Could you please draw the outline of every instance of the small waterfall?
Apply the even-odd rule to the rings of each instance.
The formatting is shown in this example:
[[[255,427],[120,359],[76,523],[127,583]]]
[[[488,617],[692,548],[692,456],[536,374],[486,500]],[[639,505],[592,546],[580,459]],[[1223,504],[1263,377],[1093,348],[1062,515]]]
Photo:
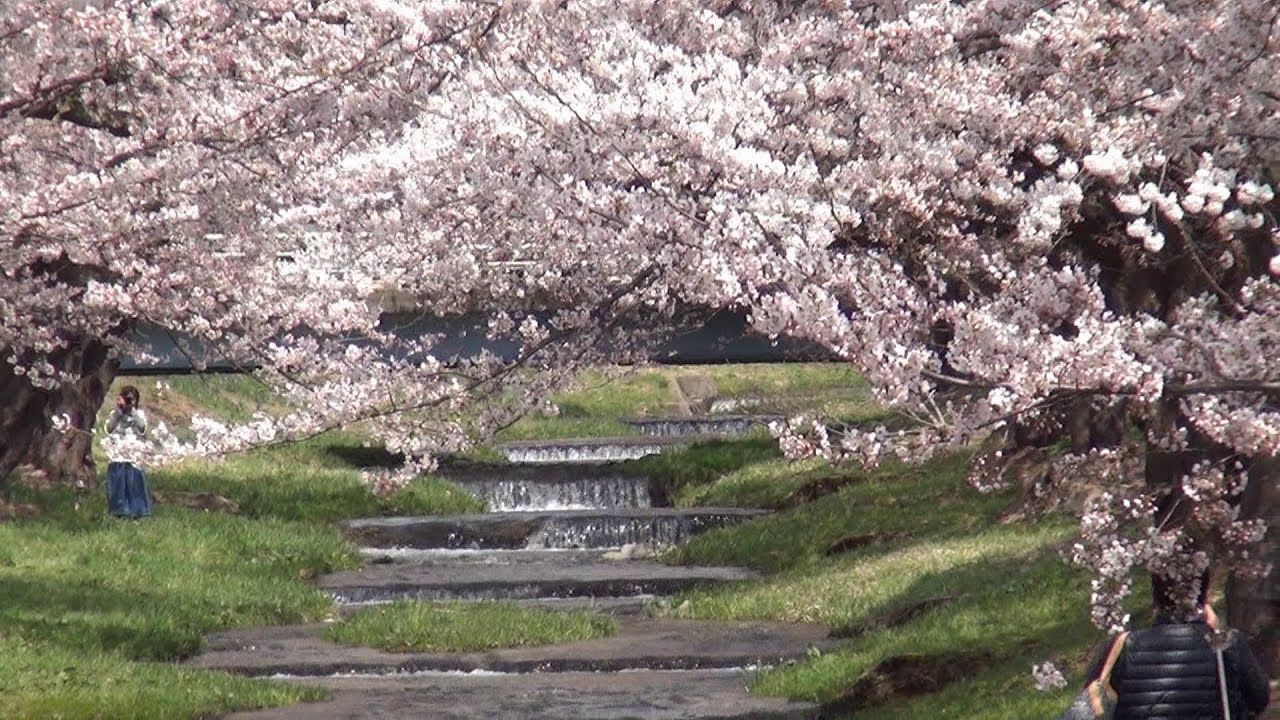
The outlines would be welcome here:
[[[522,477],[498,477],[463,479],[456,481],[466,490],[486,500],[493,511],[621,508],[646,508],[651,506],[648,479],[638,476],[614,475],[600,475],[574,478],[558,478],[539,481]]]
[[[646,436],[663,437],[720,436],[746,434],[756,427],[762,427],[773,421],[781,419],[780,416],[745,416],[739,415],[716,417],[680,417],[641,419],[631,420],[627,423],[638,429]]]
[[[466,516],[365,518],[342,522],[349,537],[367,547],[493,550],[606,549],[631,544],[654,546],[679,544],[693,534],[759,516],[763,511],[733,509],[614,508],[591,510],[497,512]]]
[[[585,463],[615,462],[636,459],[661,452],[666,444],[650,441],[615,440],[600,442],[547,443],[510,443],[500,447],[509,462],[530,464]]]
[[[384,604],[399,599],[480,601],[501,599],[520,600],[555,599],[582,597],[594,597],[603,598],[665,595],[692,586],[694,582],[678,578],[622,579],[585,581],[561,581],[482,585],[382,586],[335,588],[326,591],[341,605],[352,606]]]
[[[580,549],[615,548],[630,544],[657,547],[678,545],[686,541],[697,532],[725,524],[728,517],[708,515],[666,515],[646,517],[612,517],[604,516],[580,519],[571,517],[551,517],[527,539],[525,547],[529,549]]]
[[[748,397],[727,397],[713,399],[708,411],[714,414],[736,412],[761,406],[764,402],[762,398]]]
[[[366,561],[378,565],[390,564],[464,568],[472,568],[486,566],[515,566],[554,562],[564,565],[588,563],[600,560],[604,553],[598,550],[549,549],[543,550],[509,549],[427,548],[399,547],[362,547],[357,550]]]

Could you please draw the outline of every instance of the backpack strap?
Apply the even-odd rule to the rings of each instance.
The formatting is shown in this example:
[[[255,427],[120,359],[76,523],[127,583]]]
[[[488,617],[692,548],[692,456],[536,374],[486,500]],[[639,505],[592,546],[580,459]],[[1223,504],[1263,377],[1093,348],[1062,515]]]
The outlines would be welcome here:
[[[1123,632],[1113,642],[1100,674],[1094,682],[1090,683],[1088,689],[1090,704],[1094,711],[1099,717],[1103,716],[1104,708],[1102,694],[1104,693],[1113,704],[1117,700],[1117,695],[1111,683],[1111,674],[1114,666],[1127,640],[1128,632]]]

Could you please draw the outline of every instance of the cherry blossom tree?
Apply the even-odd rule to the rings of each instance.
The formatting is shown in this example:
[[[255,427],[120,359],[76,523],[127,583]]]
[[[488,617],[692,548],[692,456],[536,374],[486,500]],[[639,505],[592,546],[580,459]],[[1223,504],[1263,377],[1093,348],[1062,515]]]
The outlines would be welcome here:
[[[9,2],[0,21],[0,263],[0,437],[0,479],[26,460],[61,478],[90,475],[89,432],[121,353],[147,358],[132,332],[143,322],[168,328],[198,368],[212,356],[263,368],[259,377],[298,399],[305,410],[236,427],[198,418],[193,444],[161,436],[166,454],[222,452],[304,435],[362,419],[383,419],[386,439],[417,457],[455,447],[466,430],[451,419],[462,402],[492,400],[481,424],[498,422],[548,381],[516,379],[513,364],[479,356],[459,368],[429,354],[433,338],[401,338],[380,327],[377,292],[412,273],[419,304],[436,313],[528,306],[523,285],[494,278],[521,272],[488,264],[504,250],[485,248],[461,226],[448,231],[429,210],[447,197],[395,197],[361,165],[408,129],[433,91],[467,64],[501,18],[501,8],[485,3],[139,1]],[[546,328],[530,320],[519,328],[530,348],[518,362],[568,366],[591,360],[589,337],[571,354],[555,344],[575,328]],[[568,296],[592,321],[593,338],[614,330],[604,319],[627,294],[630,276],[602,290],[598,282]],[[416,214],[397,231],[386,217],[399,207]],[[431,184],[431,167],[416,181]]]
[[[1066,446],[1029,492],[1062,495],[1083,481],[1094,486],[1073,556],[1095,572],[1095,622],[1108,629],[1126,623],[1122,607],[1134,567],[1186,577],[1189,598],[1200,569],[1210,562],[1244,580],[1265,575],[1263,508],[1249,490],[1276,484],[1273,459],[1279,449],[1280,248],[1273,183],[1280,142],[1280,9],[1268,2],[1155,3],[1082,1],[1068,2],[775,3],[559,3],[506,18],[479,62],[440,87],[423,120],[371,174],[393,181],[403,156],[420,152],[424,168],[462,159],[447,215],[461,223],[478,214],[491,242],[535,258],[541,265],[563,246],[582,248],[610,275],[646,259],[660,276],[638,297],[663,312],[679,302],[750,307],[758,330],[817,338],[865,372],[883,398],[915,421],[910,431],[857,428],[836,433],[802,423],[780,433],[789,452],[874,462],[888,453],[916,459],[994,433],[1006,443],[977,460],[973,480],[984,488],[1006,479],[1004,459],[1022,448]],[[1252,631],[1265,626],[1266,615],[1239,613],[1246,591],[1231,610]]]
[[[1274,186],[1280,142],[1280,9],[1268,0],[1023,0],[826,2],[578,0],[539,3],[189,1],[21,3],[0,24],[0,205],[2,209],[0,345],[7,348],[0,431],[22,439],[3,454],[0,471],[71,436],[46,432],[64,412],[81,429],[100,400],[114,353],[135,351],[128,330],[141,319],[180,331],[227,356],[261,365],[260,377],[296,399],[297,412],[233,428],[202,420],[195,443],[170,442],[164,452],[219,452],[360,420],[412,458],[427,458],[517,414],[576,367],[646,340],[623,329],[631,317],[660,333],[688,306],[747,308],[758,331],[815,338],[863,371],[882,399],[912,421],[901,428],[832,428],[804,419],[777,430],[787,452],[874,463],[889,453],[915,460],[992,435],[972,478],[983,489],[1009,481],[1009,461],[1034,450],[1050,464],[1026,490],[1044,498],[1092,485],[1074,557],[1094,570],[1095,622],[1116,627],[1134,567],[1190,577],[1210,561],[1255,584],[1267,566],[1260,516],[1273,512],[1280,433],[1280,242]],[[484,356],[453,364],[431,355],[432,338],[401,338],[378,325],[377,290],[403,292],[428,313],[477,312],[524,344],[515,362]],[[1256,630],[1271,611],[1231,601],[1240,624]]]

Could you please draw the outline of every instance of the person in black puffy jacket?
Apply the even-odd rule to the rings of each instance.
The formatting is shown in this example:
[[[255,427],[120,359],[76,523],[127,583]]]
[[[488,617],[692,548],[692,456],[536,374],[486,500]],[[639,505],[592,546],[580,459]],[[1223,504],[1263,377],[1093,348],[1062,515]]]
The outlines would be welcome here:
[[[1220,720],[1224,718],[1219,683],[1216,653],[1207,640],[1217,621],[1207,601],[1209,574],[1202,575],[1197,613],[1191,618],[1179,612],[1174,582],[1154,575],[1152,581],[1156,612],[1153,627],[1130,632],[1112,670],[1111,685],[1117,693],[1115,720]],[[1260,716],[1269,703],[1269,681],[1242,633],[1232,630],[1228,635],[1222,658],[1232,720],[1252,720]],[[1087,676],[1090,683],[1100,676],[1111,642],[1100,651]]]

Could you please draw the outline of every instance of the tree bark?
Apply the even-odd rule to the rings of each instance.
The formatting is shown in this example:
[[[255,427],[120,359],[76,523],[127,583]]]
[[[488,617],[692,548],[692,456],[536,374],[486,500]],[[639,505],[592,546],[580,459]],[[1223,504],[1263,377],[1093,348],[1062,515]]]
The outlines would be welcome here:
[[[1244,578],[1232,576],[1227,583],[1227,619],[1230,626],[1248,633],[1254,650],[1272,678],[1280,673],[1280,583],[1276,579],[1276,568],[1261,578]],[[1256,460],[1251,467],[1249,483],[1241,499],[1240,514],[1242,518],[1261,518],[1267,523],[1269,530],[1258,550],[1262,558],[1276,562],[1280,561],[1280,458],[1270,457]]]
[[[30,464],[45,475],[48,481],[58,484],[83,483],[86,487],[94,482],[96,472],[91,454],[92,433],[97,414],[118,368],[118,361],[110,357],[107,346],[98,338],[82,338],[48,359],[53,365],[78,378],[51,390],[31,385],[25,376],[17,375],[7,359],[10,353],[4,348],[0,351],[0,388],[0,436],[6,440],[0,448],[0,491],[5,490],[11,473],[20,465]],[[52,417],[65,414],[70,420],[72,429],[65,433],[52,430]]]

